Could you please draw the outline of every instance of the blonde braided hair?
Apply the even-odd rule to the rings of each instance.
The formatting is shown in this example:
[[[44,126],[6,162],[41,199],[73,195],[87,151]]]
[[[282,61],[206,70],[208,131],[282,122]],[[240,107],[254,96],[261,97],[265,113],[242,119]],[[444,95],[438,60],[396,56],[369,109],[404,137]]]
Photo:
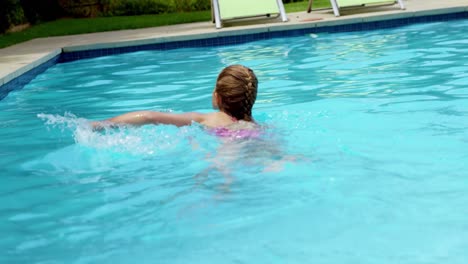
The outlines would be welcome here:
[[[220,110],[238,120],[253,121],[252,114],[252,108],[256,100],[258,81],[256,76],[251,69],[241,65],[233,65],[225,68],[219,75],[216,84],[215,92],[217,93],[221,101],[221,105],[219,105]]]

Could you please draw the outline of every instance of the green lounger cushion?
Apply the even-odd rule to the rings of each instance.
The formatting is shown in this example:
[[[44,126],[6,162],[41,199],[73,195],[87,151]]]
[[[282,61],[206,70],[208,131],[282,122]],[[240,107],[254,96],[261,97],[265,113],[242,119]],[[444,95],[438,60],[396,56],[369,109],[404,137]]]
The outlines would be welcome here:
[[[396,1],[374,0],[337,0],[339,7],[356,6],[360,6],[370,4],[382,4],[389,3],[393,3]]]
[[[219,0],[220,12],[221,20],[230,19],[256,16],[270,14],[279,14],[278,3],[274,0]]]

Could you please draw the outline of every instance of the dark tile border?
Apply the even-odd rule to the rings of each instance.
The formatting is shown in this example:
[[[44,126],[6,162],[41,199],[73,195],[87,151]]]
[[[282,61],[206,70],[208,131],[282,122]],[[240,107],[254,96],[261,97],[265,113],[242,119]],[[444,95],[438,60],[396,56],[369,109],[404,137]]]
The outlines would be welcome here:
[[[0,87],[0,101],[8,95],[12,91],[21,89],[33,79],[38,75],[42,73],[55,64],[59,63],[60,59],[60,55],[56,55],[56,56],[52,58],[44,63],[28,71],[20,76],[13,79]]]
[[[331,33],[361,31],[373,30],[398,27],[411,24],[447,21],[461,19],[468,19],[468,13],[467,11],[453,13],[410,17],[368,22],[361,22],[342,25],[315,27],[291,30],[273,31],[233,36],[216,37],[212,38],[179,41],[124,47],[68,52],[64,52],[39,66],[14,79],[0,87],[0,100],[6,97],[10,91],[21,89],[23,87],[39,74],[43,72],[52,65],[83,59],[120,54],[138,51],[153,50],[166,50],[182,48],[205,47],[211,47],[241,44],[261,40],[284,37],[293,37],[313,33]]]

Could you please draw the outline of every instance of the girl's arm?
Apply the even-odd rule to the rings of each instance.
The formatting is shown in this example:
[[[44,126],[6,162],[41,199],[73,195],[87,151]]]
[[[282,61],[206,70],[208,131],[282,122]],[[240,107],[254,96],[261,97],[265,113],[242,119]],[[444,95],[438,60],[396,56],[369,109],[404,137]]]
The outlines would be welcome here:
[[[138,126],[148,124],[170,124],[178,126],[185,126],[190,125],[194,121],[200,123],[204,121],[204,115],[199,113],[185,113],[179,114],[148,111],[139,111],[135,112],[131,112],[102,121],[92,123],[93,128],[101,128],[107,125],[116,125],[123,124],[134,125]]]

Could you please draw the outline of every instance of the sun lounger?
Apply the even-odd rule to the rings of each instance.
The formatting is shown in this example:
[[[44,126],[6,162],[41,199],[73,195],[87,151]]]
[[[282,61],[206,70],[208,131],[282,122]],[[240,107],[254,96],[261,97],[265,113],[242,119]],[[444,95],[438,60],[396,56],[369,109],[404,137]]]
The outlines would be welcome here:
[[[342,8],[351,7],[363,7],[367,6],[384,5],[393,5],[397,3],[399,4],[401,9],[405,9],[403,2],[403,0],[330,0],[335,16],[340,16],[340,12],[338,11]],[[307,12],[309,13],[311,12],[313,0],[309,0],[309,3]]]
[[[218,29],[222,27],[222,21],[254,17],[260,17],[262,16],[269,17],[273,15],[279,15],[284,23],[285,22],[288,21],[282,0],[212,0],[212,13],[214,17],[214,21]]]

